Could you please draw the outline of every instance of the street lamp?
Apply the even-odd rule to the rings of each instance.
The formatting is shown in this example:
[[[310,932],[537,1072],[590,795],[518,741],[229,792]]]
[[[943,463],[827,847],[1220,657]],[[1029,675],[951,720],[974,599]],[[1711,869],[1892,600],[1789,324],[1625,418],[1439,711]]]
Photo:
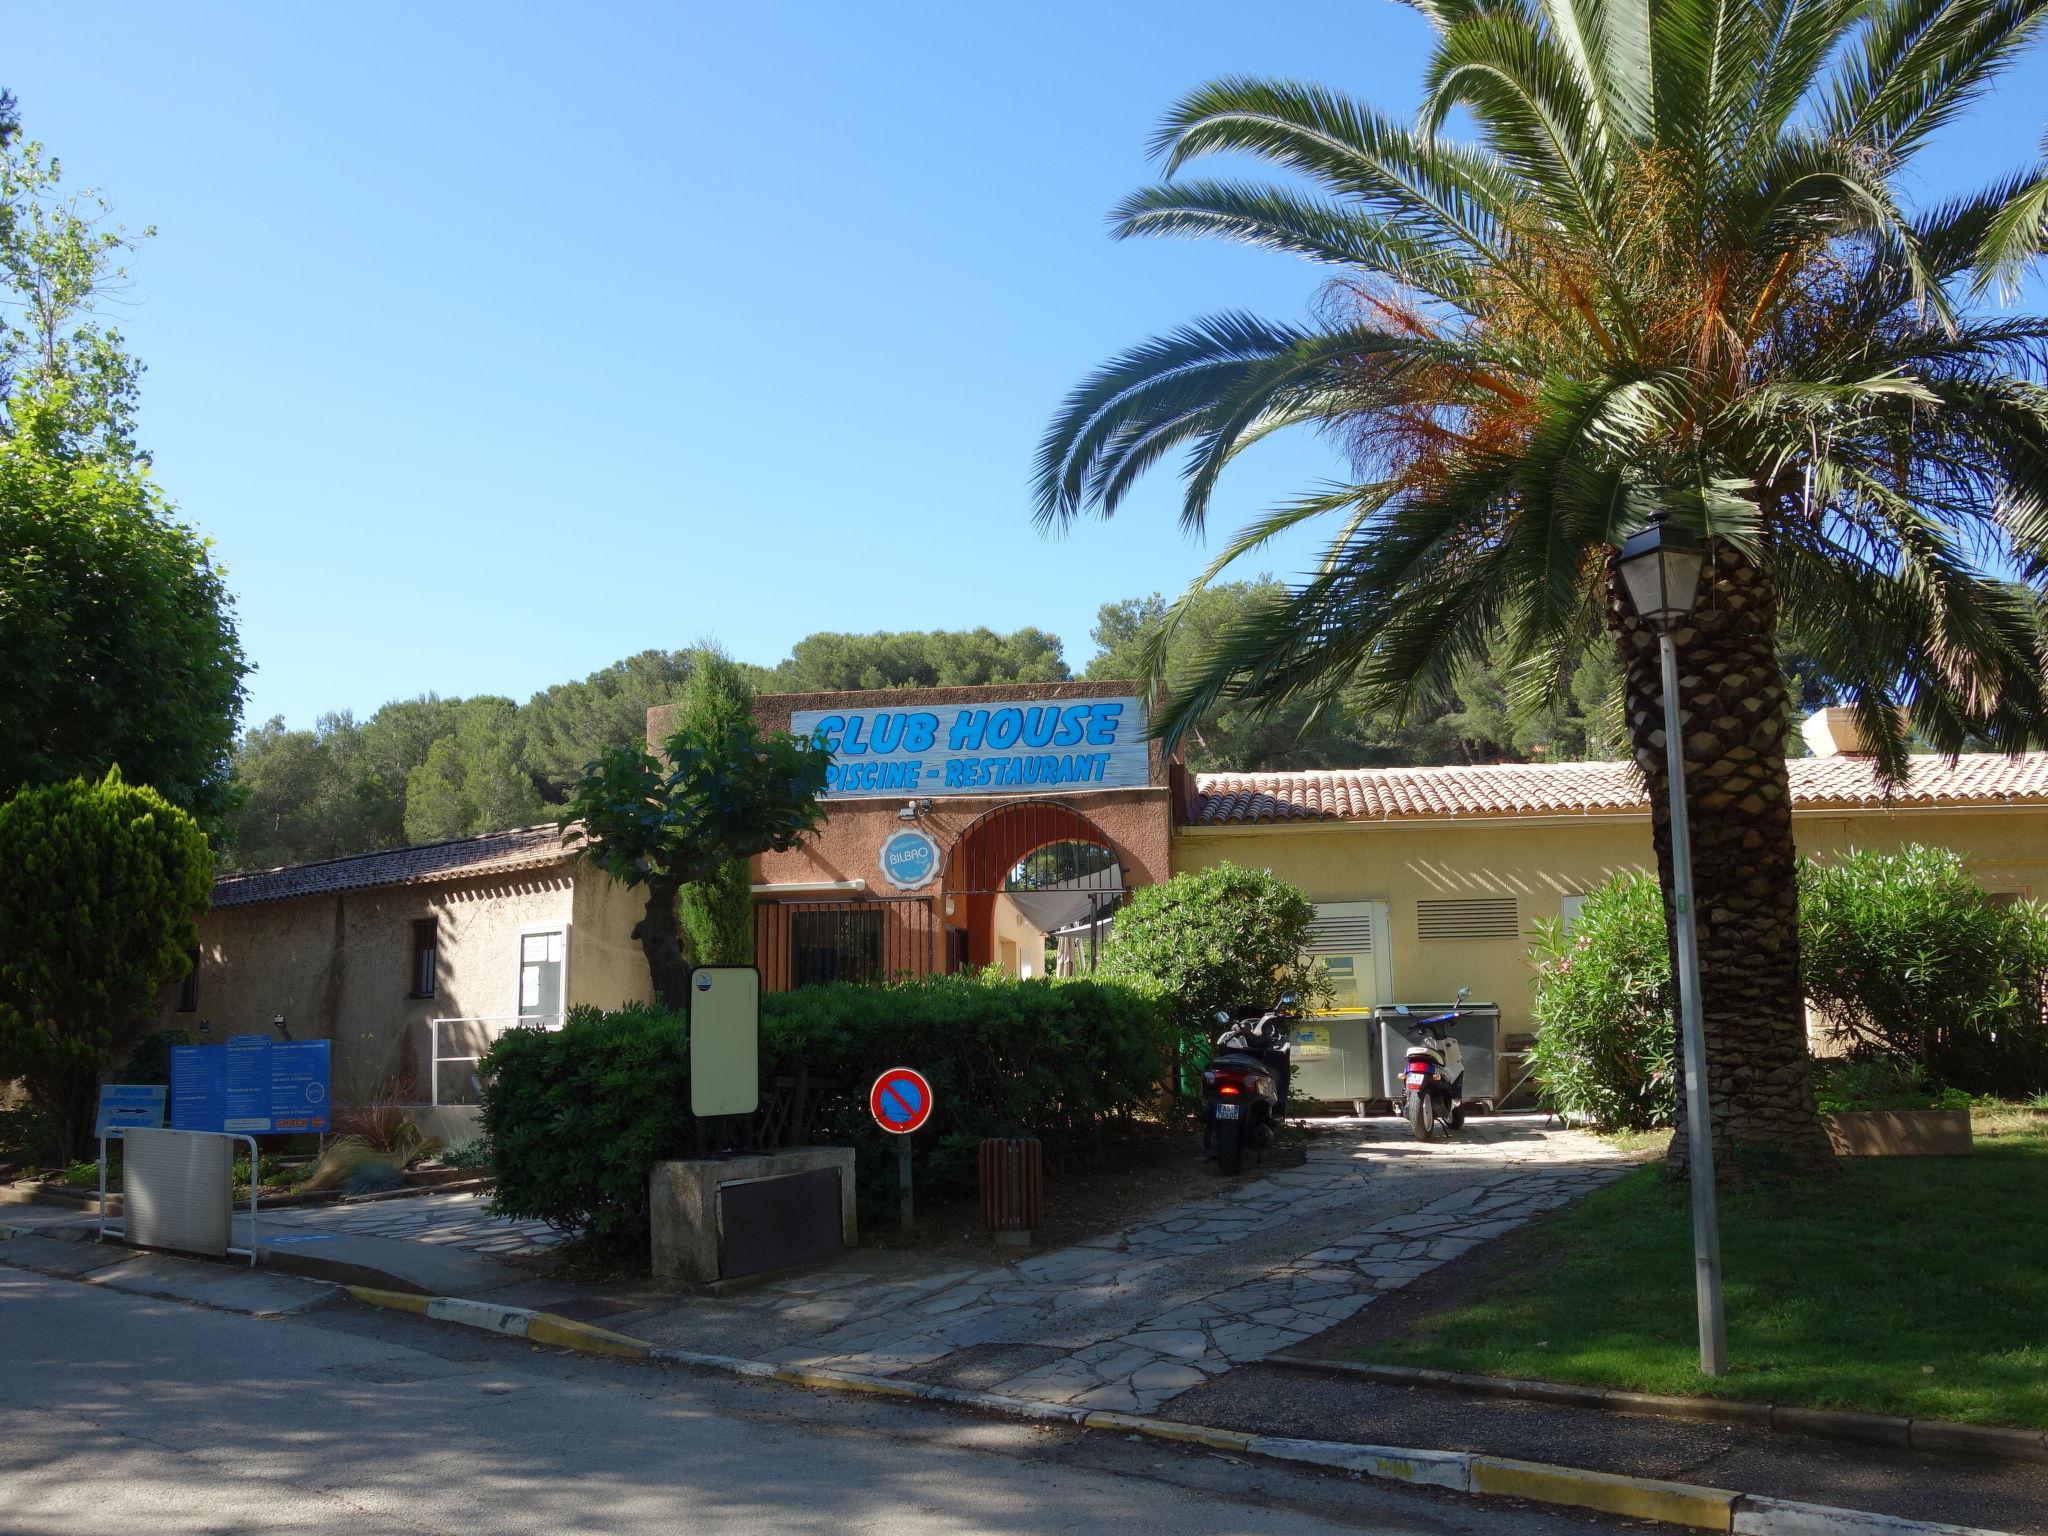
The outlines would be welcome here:
[[[1660,515],[1624,543],[1616,561],[1638,615],[1658,630],[1668,767],[1675,922],[1682,1045],[1684,1057],[1700,1358],[1702,1374],[1718,1377],[1726,1373],[1726,1350],[1720,1275],[1720,1251],[1704,1044],[1676,650],[1674,633],[1688,618],[1696,601],[1704,554],[1698,539],[1665,523]]]

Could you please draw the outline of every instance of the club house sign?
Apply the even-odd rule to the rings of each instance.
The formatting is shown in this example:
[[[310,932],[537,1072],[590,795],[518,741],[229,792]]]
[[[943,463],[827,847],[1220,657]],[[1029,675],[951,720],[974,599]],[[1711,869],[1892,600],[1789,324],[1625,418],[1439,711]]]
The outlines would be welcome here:
[[[984,794],[1006,790],[1144,787],[1149,780],[1145,709],[1136,697],[1032,701],[987,706],[794,712],[791,731],[832,751],[825,796],[829,799],[915,795]]]

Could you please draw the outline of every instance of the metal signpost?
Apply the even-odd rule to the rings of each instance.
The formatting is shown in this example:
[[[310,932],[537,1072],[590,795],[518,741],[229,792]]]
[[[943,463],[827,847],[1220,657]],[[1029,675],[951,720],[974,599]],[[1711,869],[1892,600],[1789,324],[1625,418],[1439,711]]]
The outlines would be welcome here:
[[[910,1135],[927,1122],[934,1103],[929,1082],[913,1068],[899,1067],[887,1070],[878,1077],[870,1090],[869,1107],[876,1122],[884,1131],[898,1136],[898,1171],[901,1230],[907,1234],[913,1230],[912,1164]]]

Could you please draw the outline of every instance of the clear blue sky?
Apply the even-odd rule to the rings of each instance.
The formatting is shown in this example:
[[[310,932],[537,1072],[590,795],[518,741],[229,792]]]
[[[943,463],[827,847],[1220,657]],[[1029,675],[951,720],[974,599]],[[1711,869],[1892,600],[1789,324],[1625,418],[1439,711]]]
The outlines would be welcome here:
[[[1216,308],[1299,314],[1316,276],[1288,258],[1200,244],[1108,241],[1103,211],[1149,175],[1144,140],[1179,92],[1225,71],[1317,77],[1403,113],[1412,108],[1425,24],[1391,2],[1252,5],[1183,0],[1020,6],[373,4],[16,6],[0,78],[74,183],[103,186],[129,226],[158,225],[119,323],[147,365],[142,432],[162,482],[227,563],[252,661],[250,724],[280,713],[292,724],[421,692],[529,694],[635,651],[715,636],[739,657],[771,664],[811,630],[1043,625],[1081,666],[1101,602],[1181,586],[1207,558],[1175,531],[1172,477],[1160,474],[1115,522],[1047,541],[1029,525],[1030,457],[1052,407],[1086,370],[1123,345]],[[1926,193],[2024,163],[2041,133],[2048,66],[2038,54],[1927,161]],[[1226,484],[1221,528],[1340,466],[1310,439],[1262,446]],[[1292,575],[1308,548],[1297,542],[1266,563]]]

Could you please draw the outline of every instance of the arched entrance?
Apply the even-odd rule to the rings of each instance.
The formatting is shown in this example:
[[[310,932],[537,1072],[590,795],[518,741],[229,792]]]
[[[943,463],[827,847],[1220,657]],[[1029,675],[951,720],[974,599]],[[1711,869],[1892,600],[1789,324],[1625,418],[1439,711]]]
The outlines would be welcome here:
[[[1125,859],[1107,835],[1087,816],[1058,802],[1030,800],[1003,805],[983,814],[962,831],[948,855],[944,876],[951,954],[976,968],[1004,961],[1003,943],[1043,943],[1044,936],[1083,925],[1092,938],[1125,894]],[[1031,957],[1030,974],[1043,974],[1043,955]]]

